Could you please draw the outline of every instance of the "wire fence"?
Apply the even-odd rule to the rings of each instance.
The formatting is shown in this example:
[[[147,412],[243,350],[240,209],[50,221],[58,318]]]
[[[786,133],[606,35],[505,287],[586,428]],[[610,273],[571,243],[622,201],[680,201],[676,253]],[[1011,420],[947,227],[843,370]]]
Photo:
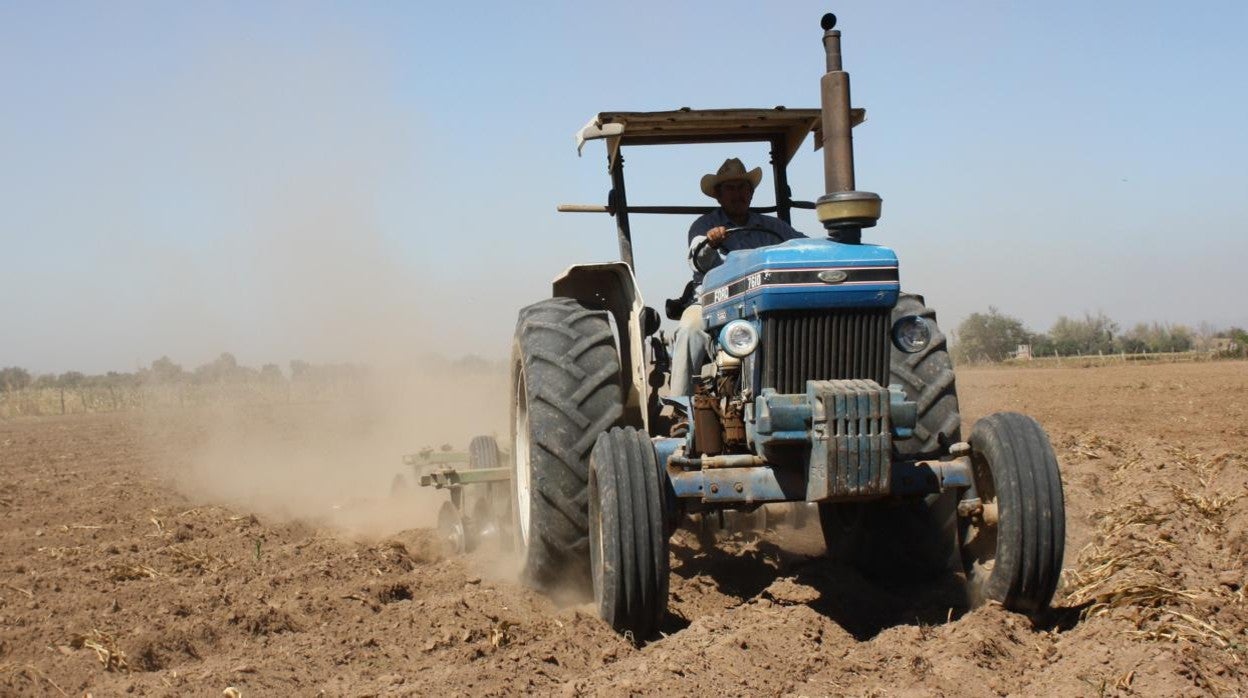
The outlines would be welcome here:
[[[1089,367],[1123,365],[1140,365],[1201,362],[1224,360],[1241,360],[1248,357],[1243,351],[1227,352],[1209,351],[1201,351],[1129,353],[1125,352],[1089,354],[1036,356],[1006,359],[998,364],[1009,366],[1042,368],[1047,367]],[[973,365],[983,365],[995,362],[969,362]]]

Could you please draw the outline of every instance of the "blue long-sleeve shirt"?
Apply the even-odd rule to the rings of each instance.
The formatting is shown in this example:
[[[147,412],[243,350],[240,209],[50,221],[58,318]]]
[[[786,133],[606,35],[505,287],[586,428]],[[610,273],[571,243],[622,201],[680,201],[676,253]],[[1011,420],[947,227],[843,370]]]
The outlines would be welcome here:
[[[697,267],[708,270],[722,263],[725,255],[730,252],[768,246],[779,242],[774,236],[758,231],[743,231],[729,235],[717,249],[705,244],[695,264],[694,253],[700,243],[705,240],[707,231],[719,226],[763,228],[775,232],[785,240],[808,237],[780,219],[751,211],[746,226],[737,226],[721,207],[697,218],[689,228],[687,257],[693,272],[693,280],[700,286],[704,275]]]

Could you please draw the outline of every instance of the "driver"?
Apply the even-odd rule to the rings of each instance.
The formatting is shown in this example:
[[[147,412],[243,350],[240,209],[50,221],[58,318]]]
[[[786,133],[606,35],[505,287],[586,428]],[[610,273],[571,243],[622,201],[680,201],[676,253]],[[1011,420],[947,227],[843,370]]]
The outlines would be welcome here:
[[[699,217],[691,226],[688,234],[689,244],[687,256],[694,271],[693,279],[699,293],[703,272],[721,264],[724,256],[729,252],[778,244],[777,235],[784,240],[807,237],[778,218],[750,211],[753,192],[763,177],[760,167],[747,171],[740,158],[731,158],[724,161],[716,173],[702,176],[701,191],[719,202],[720,207]],[[711,338],[702,328],[701,306],[695,303],[684,310],[674,335],[670,395],[687,396],[693,394],[693,376],[700,372],[702,366],[713,358],[710,354]],[[749,228],[728,235],[729,228]]]

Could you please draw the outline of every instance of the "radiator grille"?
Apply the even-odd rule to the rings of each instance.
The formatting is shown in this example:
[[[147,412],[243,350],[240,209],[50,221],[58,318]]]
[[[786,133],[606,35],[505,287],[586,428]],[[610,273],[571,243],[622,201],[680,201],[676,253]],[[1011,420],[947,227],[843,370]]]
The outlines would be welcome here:
[[[761,355],[763,388],[774,388],[781,394],[805,393],[806,380],[871,379],[883,387],[889,384],[889,332],[890,308],[874,309],[843,309],[808,311],[788,311],[772,313],[764,317]]]

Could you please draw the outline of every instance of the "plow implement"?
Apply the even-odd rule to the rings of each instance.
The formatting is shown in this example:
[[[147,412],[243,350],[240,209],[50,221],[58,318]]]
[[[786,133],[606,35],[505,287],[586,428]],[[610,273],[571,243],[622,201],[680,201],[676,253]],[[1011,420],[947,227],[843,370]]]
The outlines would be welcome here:
[[[493,436],[479,436],[472,439],[466,452],[425,450],[403,456],[403,462],[412,468],[414,478],[421,486],[447,490],[451,498],[442,504],[438,514],[438,532],[449,552],[457,554],[472,551],[484,541],[497,540],[505,547],[510,547],[511,508],[510,503],[511,468],[508,454],[500,450]]]

